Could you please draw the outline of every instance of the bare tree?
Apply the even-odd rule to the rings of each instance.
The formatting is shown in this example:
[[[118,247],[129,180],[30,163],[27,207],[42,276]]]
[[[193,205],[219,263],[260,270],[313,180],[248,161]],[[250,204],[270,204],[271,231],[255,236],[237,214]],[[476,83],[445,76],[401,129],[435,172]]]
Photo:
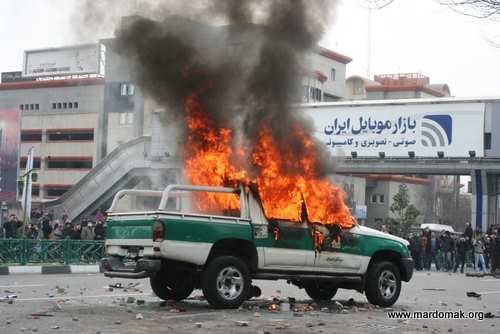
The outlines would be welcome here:
[[[438,3],[447,6],[451,9],[459,13],[478,18],[495,18],[500,19],[500,0],[433,0]],[[364,2],[368,8],[376,10],[384,8],[392,4],[396,0],[364,0]]]
[[[364,0],[365,6],[366,7],[369,9],[373,9],[373,10],[385,8],[386,7],[393,3],[396,0]]]
[[[500,0],[436,0],[441,4],[445,5],[454,10],[462,14],[478,18],[500,18]]]

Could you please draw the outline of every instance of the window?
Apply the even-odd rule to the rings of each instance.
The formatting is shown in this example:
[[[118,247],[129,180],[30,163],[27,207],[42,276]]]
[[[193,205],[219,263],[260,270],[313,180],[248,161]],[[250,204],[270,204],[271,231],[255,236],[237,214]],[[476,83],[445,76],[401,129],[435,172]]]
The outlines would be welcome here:
[[[47,169],[92,169],[93,165],[92,157],[47,157]]]
[[[133,124],[134,115],[133,112],[129,112],[127,113],[120,113],[119,116],[119,124],[122,125],[129,124]]]
[[[45,185],[44,188],[46,192],[46,196],[49,197],[59,197],[61,196],[70,189],[71,186],[63,185]]]
[[[32,196],[35,197],[39,197],[40,195],[40,186],[37,184],[32,184]],[[20,187],[19,190],[19,195],[22,196],[24,189],[24,187]]]
[[[371,203],[377,203],[377,195],[372,195],[371,198]]]
[[[384,203],[385,202],[385,198],[384,195],[379,195],[379,203]]]
[[[22,110],[24,110],[24,107],[22,103],[20,106],[19,104],[19,109]]]
[[[62,108],[62,104],[61,103],[57,103],[57,109],[61,109]]]
[[[337,80],[336,79],[336,70],[337,69],[333,68],[331,70],[331,78],[329,78],[333,81]]]
[[[74,102],[73,104],[75,109],[78,109],[79,103],[78,102]]]
[[[484,149],[489,149],[487,150],[491,149],[491,133],[485,133],[484,136]]]
[[[52,109],[56,109],[57,105],[56,103],[52,103]]]
[[[30,110],[34,110],[34,104],[30,104]]]
[[[39,110],[39,104],[35,104],[35,110]]]
[[[42,130],[22,130],[21,133],[21,141],[24,142],[41,142],[42,140]]]
[[[63,104],[63,109],[67,109],[67,104],[65,101]]]
[[[29,104],[25,104],[24,106],[24,110],[29,110]]]
[[[133,96],[135,93],[135,85],[128,83],[122,83],[120,86],[120,95],[123,96]]]
[[[40,169],[41,167],[41,158],[39,157],[34,157],[33,162],[33,168],[36,169]],[[27,157],[21,157],[20,160],[20,169],[25,169],[27,164]]]
[[[53,129],[51,130],[47,130],[47,140],[50,141],[94,141],[94,129]]]
[[[68,108],[72,109],[73,107],[73,103],[71,102],[68,103]]]

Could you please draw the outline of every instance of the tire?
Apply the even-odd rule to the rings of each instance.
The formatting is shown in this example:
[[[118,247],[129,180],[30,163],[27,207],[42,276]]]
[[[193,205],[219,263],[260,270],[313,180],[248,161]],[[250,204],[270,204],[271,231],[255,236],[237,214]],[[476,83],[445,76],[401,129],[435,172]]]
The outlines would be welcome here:
[[[321,283],[317,281],[311,281],[304,285],[305,290],[309,297],[315,301],[320,302],[330,301],[334,297],[338,290],[338,288],[331,284],[325,283]]]
[[[368,270],[365,286],[365,293],[368,301],[372,304],[384,307],[392,306],[397,300],[400,294],[401,288],[401,279],[399,270],[394,263],[387,261],[382,261],[371,264]]]
[[[166,270],[163,270],[150,277],[150,282],[153,292],[160,298],[164,300],[173,300],[180,301],[188,297],[194,289],[194,279],[193,275],[187,272],[183,272],[179,271],[171,273],[166,272]]]
[[[250,297],[251,291],[251,277],[248,267],[244,261],[237,257],[231,256],[219,256],[212,260],[205,269],[202,276],[202,288],[204,296],[211,306],[218,309],[225,308],[237,308],[246,300]]]

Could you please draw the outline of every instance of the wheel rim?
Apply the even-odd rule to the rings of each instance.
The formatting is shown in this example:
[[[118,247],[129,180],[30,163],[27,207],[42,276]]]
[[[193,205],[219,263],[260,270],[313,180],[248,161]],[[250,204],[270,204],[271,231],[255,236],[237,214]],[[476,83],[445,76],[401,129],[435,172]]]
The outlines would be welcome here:
[[[384,299],[390,299],[395,295],[397,288],[397,284],[396,277],[393,272],[388,270],[384,270],[380,275],[379,277],[378,284],[379,290],[381,294]]]
[[[243,288],[244,283],[242,274],[237,268],[230,266],[232,267],[225,267],[220,271],[216,281],[217,286],[217,290],[221,297],[227,300],[233,300],[237,298],[241,295]]]

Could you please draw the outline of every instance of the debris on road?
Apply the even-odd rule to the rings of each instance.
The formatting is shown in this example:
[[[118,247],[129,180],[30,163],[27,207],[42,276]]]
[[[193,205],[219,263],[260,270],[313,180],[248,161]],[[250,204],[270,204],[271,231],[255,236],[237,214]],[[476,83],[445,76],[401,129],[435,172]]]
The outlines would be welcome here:
[[[9,294],[3,297],[0,297],[0,301],[9,301],[15,299],[16,299],[19,297],[15,294]]]
[[[135,303],[135,301],[136,301],[134,297],[127,297],[126,303],[129,304]]]
[[[135,320],[143,320],[144,318],[142,314],[141,313],[137,313],[139,314],[136,314],[135,318],[137,319]]]
[[[249,322],[247,321],[236,321],[236,325],[242,327],[247,327],[249,326]]]
[[[54,315],[49,313],[43,312],[39,312],[41,313],[32,313],[31,316],[34,317],[53,317]]]
[[[202,328],[203,324],[201,322],[197,322],[196,324],[195,322],[195,327],[198,328]]]
[[[51,329],[60,329],[60,326],[56,325],[52,326],[51,325]]]
[[[482,295],[475,292],[471,291],[473,292],[468,292],[466,293],[467,297],[469,297],[480,298],[481,296]]]
[[[78,317],[74,317],[73,316],[72,321],[76,321],[74,322],[79,321],[79,318]]]
[[[424,288],[421,290],[428,291],[446,291],[446,289],[442,288]]]

